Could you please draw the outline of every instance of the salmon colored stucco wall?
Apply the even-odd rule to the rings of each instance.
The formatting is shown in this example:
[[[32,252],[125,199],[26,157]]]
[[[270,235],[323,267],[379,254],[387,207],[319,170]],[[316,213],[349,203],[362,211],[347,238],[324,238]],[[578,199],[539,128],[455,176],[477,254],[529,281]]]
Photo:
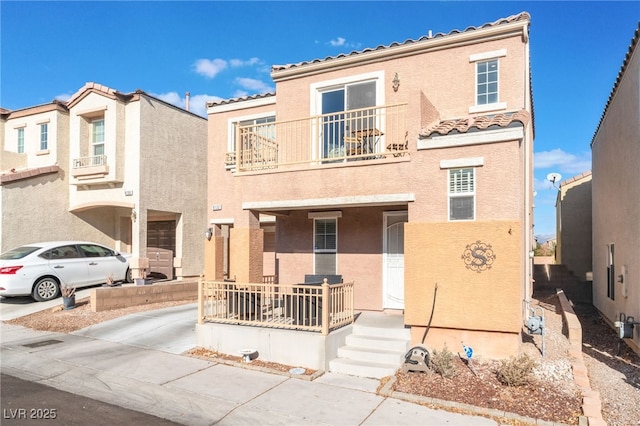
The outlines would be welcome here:
[[[342,216],[338,220],[338,248],[337,271],[345,282],[354,281],[355,308],[363,310],[382,310],[382,266],[383,236],[383,212],[401,210],[407,207],[387,207],[341,208]],[[303,283],[305,274],[315,274],[313,260],[313,219],[308,218],[308,211],[296,211],[287,216],[278,218],[277,232],[278,246],[277,259],[279,283]]]
[[[488,222],[409,223],[405,224],[405,324],[413,326],[424,326],[428,323],[434,296],[434,287],[437,282],[436,303],[431,327],[481,331],[494,331],[519,334],[521,327],[521,257],[520,224],[515,221],[493,221]],[[490,245],[495,258],[490,268],[480,272],[468,269],[462,257],[467,246],[479,242]]]
[[[416,102],[422,92],[438,110],[442,119],[463,117],[469,114],[469,107],[475,104],[475,62],[470,62],[470,55],[506,49],[506,56],[499,58],[500,74],[500,102],[506,102],[508,110],[521,109],[525,104],[526,91],[522,89],[527,85],[525,69],[525,47],[520,36],[515,35],[509,38],[479,43],[471,45],[422,53],[403,58],[381,59],[373,63],[345,69],[337,67],[322,74],[282,81],[278,81],[275,73],[277,97],[288,102],[279,102],[277,106],[278,120],[287,120],[317,114],[312,104],[310,84],[342,78],[349,75],[384,72],[385,99],[377,101],[388,104],[407,102]],[[420,109],[412,108],[408,120],[411,125],[410,133],[415,134],[420,126],[428,124],[420,122]],[[401,83],[397,92],[392,91],[392,81],[397,73]]]

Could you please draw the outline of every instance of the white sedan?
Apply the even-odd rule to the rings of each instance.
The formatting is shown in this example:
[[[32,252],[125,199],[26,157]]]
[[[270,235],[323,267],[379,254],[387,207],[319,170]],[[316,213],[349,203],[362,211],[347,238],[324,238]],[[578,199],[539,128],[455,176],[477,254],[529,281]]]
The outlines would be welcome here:
[[[96,243],[80,241],[55,241],[51,242],[30,244],[12,249],[0,255],[0,296],[26,296],[30,295],[37,301],[45,301],[53,299],[59,296],[61,286],[84,287],[104,283],[111,279],[115,282],[125,281],[131,283],[131,275],[129,269],[130,254],[121,254],[116,251]]]

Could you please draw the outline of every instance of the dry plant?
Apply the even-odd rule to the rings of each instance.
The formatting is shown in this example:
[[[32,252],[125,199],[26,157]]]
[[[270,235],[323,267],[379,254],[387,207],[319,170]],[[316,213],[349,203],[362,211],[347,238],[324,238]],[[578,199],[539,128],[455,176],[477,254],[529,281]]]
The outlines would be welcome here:
[[[66,285],[61,288],[61,293],[63,297],[73,297],[75,294],[75,287],[67,286]]]
[[[521,386],[529,383],[532,377],[533,370],[535,366],[535,361],[526,354],[522,354],[517,357],[512,357],[508,360],[503,360],[497,372],[497,377],[500,382],[508,386]]]
[[[451,378],[455,377],[456,373],[456,369],[453,361],[454,359],[454,354],[445,345],[442,351],[434,350],[431,357],[430,365],[433,370],[444,378]]]

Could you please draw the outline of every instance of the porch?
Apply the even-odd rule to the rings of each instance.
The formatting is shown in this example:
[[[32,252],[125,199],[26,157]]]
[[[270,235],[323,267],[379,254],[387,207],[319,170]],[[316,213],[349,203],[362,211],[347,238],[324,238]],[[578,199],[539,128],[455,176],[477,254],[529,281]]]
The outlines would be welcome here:
[[[317,294],[310,295],[305,285],[264,285],[254,284],[237,286],[233,283],[199,280],[198,321],[196,328],[196,346],[239,357],[244,350],[255,354],[259,360],[365,377],[379,378],[391,375],[401,366],[410,342],[410,332],[404,325],[404,318],[401,314],[366,311],[355,313],[349,303],[353,282],[334,285],[322,284]],[[345,309],[333,308],[322,310],[325,320],[318,320],[317,312],[313,308],[295,312],[295,303],[287,302],[287,298],[297,299],[301,306],[305,305],[307,297],[323,299],[323,294],[339,307],[342,299]],[[257,301],[263,297],[271,303],[271,307],[266,307]]]
[[[389,157],[404,157],[408,152],[408,134],[406,122],[407,103],[369,107],[319,115],[300,119],[247,124],[237,123],[235,129],[234,149],[226,153],[225,164],[228,169],[233,169],[238,172],[268,170],[306,165],[332,164],[349,161],[381,159]]]
[[[264,283],[238,283],[231,281],[207,281],[200,279],[198,285],[198,323],[211,322],[225,324],[256,326],[268,328],[299,330],[319,333],[326,337],[331,331],[353,323],[354,313],[353,282],[334,284],[328,284],[326,277],[321,285],[299,284],[295,285],[275,284],[271,276],[264,276]]]

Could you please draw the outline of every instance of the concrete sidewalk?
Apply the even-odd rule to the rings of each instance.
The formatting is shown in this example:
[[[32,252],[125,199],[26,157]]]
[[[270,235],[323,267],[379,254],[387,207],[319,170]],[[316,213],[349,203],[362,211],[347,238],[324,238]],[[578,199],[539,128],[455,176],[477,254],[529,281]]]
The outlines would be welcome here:
[[[148,312],[128,316],[70,334],[43,332],[2,323],[0,352],[2,373],[26,380],[35,381],[69,392],[163,418],[185,425],[231,425],[244,424],[277,425],[443,425],[498,425],[495,421],[483,417],[469,416],[434,409],[392,398],[381,397],[375,393],[380,381],[328,373],[312,381],[220,364],[178,354],[187,344],[172,342],[176,333],[183,334],[187,328],[180,318],[191,315],[189,304],[183,312],[175,307],[166,312]],[[58,407],[58,410],[72,410],[74,407]],[[173,331],[168,326],[172,323],[178,323]],[[170,321],[165,315],[173,316]],[[149,332],[155,328],[157,333]]]

